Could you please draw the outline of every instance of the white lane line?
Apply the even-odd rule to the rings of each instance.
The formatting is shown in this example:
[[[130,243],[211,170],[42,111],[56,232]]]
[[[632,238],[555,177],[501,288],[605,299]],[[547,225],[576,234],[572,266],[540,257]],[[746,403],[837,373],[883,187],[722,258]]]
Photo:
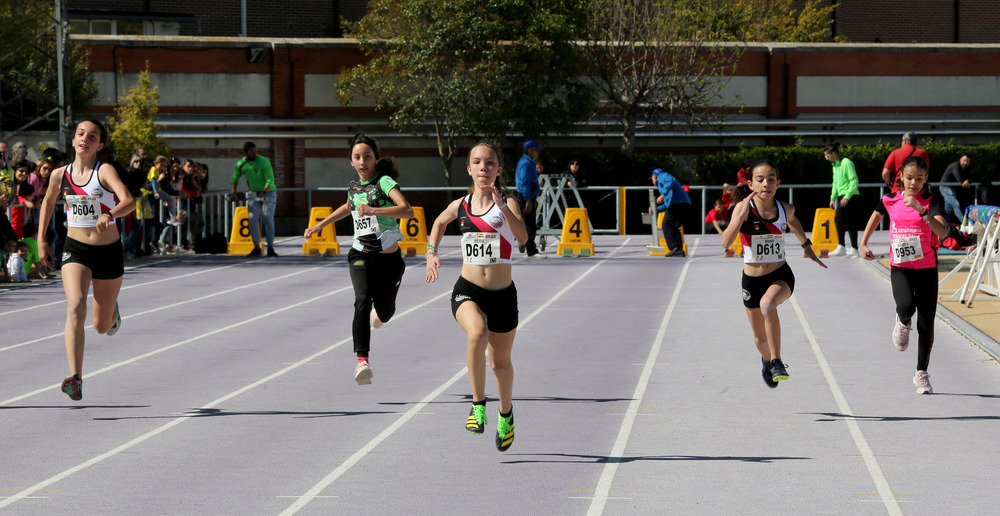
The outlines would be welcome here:
[[[121,289],[123,291],[135,288],[139,288],[163,282],[175,280],[213,272],[245,264],[249,262],[242,262],[240,263],[189,273],[177,276],[172,276],[158,280],[135,284],[124,284]],[[40,304],[0,313],[0,317],[37,309],[66,303],[65,298],[58,301]],[[125,270],[127,271],[140,267],[130,267]],[[88,295],[88,299],[92,298],[92,292]],[[167,262],[156,262],[158,264]]]
[[[636,418],[639,414],[640,405],[660,352],[671,317],[680,295],[690,265],[699,259],[688,258],[685,263],[666,311],[661,321],[657,335],[651,348],[616,439],[595,489],[595,493],[587,514],[593,516],[601,515],[611,492],[612,483],[632,430]]]
[[[796,299],[792,296],[791,302],[825,378],[838,406],[838,410],[845,416],[843,419],[847,425],[856,446],[878,491],[881,501],[890,515],[901,516],[902,512],[880,467],[872,451],[863,435],[851,409],[837,382],[829,365]]]
[[[361,448],[305,493],[294,503],[279,514],[283,516],[290,516],[300,510],[331,484],[367,455],[371,451],[411,419],[424,407],[468,373],[467,365],[412,407],[392,424]],[[627,238],[621,245],[588,269],[558,292],[526,318],[518,324],[518,330],[527,324],[586,277],[627,244],[631,238]]]
[[[348,342],[352,341],[353,337],[348,337],[264,378],[228,394],[197,409],[190,415],[179,417],[157,428],[102,454],[40,482],[12,496],[0,501],[0,509],[26,498],[47,487],[91,466],[110,458],[199,415],[198,411],[215,408],[233,398],[312,361]],[[184,344],[198,340],[305,305],[309,304],[354,287],[345,287],[340,289],[257,316],[173,345],[95,372],[87,376],[92,376]],[[451,291],[447,290],[441,294],[394,317],[399,318],[441,298],[450,295]],[[0,406],[43,392],[48,389],[41,389],[32,393],[1,402]]]
[[[237,287],[196,298],[186,300],[168,305],[159,306],[153,309],[142,312],[134,313],[121,317],[125,320],[168,309],[226,294],[240,290],[265,284],[276,281],[283,280],[290,277],[333,265],[332,263],[301,270],[289,274],[258,282]],[[47,340],[64,336],[65,332],[62,332],[5,347],[0,348],[0,352],[6,351]],[[85,330],[93,328],[93,325],[88,325],[84,327]],[[65,299],[59,302],[65,305]],[[150,283],[160,282],[164,280],[158,280]]]

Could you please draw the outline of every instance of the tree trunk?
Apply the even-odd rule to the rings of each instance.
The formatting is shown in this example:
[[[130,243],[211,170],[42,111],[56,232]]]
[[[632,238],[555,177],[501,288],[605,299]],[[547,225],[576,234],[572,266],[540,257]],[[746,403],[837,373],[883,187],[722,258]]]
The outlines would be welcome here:
[[[635,149],[635,144],[638,116],[631,113],[623,116],[623,126],[624,130],[622,138],[622,142],[621,151],[627,154],[633,154]]]

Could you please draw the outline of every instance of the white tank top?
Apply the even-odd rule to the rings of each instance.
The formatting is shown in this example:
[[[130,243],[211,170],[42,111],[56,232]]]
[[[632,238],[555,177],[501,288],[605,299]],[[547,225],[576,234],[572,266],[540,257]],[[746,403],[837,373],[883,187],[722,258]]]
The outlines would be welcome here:
[[[67,166],[63,178],[62,190],[64,199],[66,203],[67,223],[68,227],[89,228],[96,227],[98,219],[103,211],[110,211],[117,203],[117,199],[114,193],[104,188],[99,180],[99,170],[102,162],[97,162],[89,180],[84,186],[74,184],[72,177],[72,165]]]

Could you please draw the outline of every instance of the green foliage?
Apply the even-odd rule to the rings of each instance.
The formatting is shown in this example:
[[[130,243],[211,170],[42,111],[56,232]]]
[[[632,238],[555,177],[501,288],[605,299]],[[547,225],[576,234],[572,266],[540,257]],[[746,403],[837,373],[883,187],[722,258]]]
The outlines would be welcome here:
[[[390,125],[399,130],[423,134],[431,123],[447,173],[459,139],[485,137],[501,142],[510,134],[520,133],[532,138],[551,133],[566,134],[592,113],[592,92],[579,78],[586,68],[582,53],[572,42],[577,28],[586,16],[580,1],[504,0],[372,0],[368,14],[351,30],[370,60],[349,70],[337,82],[338,97],[347,106],[357,97],[373,98],[377,109],[390,112]]]
[[[58,84],[53,3],[19,0],[0,0],[0,107],[2,111],[3,130],[14,130],[52,109],[58,105]],[[69,43],[70,54],[71,108],[74,112],[80,112],[98,97],[98,85],[89,72],[86,52],[80,44]],[[55,117],[50,117],[48,126],[53,129]]]
[[[151,85],[148,68],[140,73],[138,83],[129,89],[125,96],[119,98],[115,110],[115,115],[109,118],[110,132],[109,139],[116,158],[120,163],[127,163],[135,149],[140,146],[145,146],[150,156],[171,154],[169,146],[164,138],[157,134],[163,127],[154,123],[158,107],[159,98],[158,87]]]
[[[833,22],[832,14],[839,4],[824,6],[826,0],[807,0],[801,10],[794,9],[793,0],[733,0],[727,13],[720,18],[720,23],[729,40],[788,42],[821,42],[830,41],[831,26]],[[839,36],[832,41],[847,42],[846,38]],[[744,34],[742,40],[738,34]]]

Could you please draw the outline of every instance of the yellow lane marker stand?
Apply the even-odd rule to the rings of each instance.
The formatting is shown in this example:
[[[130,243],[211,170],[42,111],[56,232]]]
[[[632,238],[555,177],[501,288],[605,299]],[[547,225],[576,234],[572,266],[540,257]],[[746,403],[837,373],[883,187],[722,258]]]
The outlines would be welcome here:
[[[323,227],[320,232],[313,234],[303,243],[302,254],[315,257],[321,255],[332,256],[340,254],[340,249],[337,240],[335,225],[331,223]],[[310,215],[310,223],[315,224],[320,222],[332,213],[333,209],[330,207],[312,207]]]
[[[227,248],[227,254],[232,255],[245,255],[251,252],[253,245],[250,230],[248,212],[247,206],[238,206],[235,209],[230,239]],[[261,251],[263,251],[263,238],[259,242]],[[263,235],[259,230],[257,235]]]
[[[656,224],[654,228],[658,236],[658,247],[648,246],[650,250],[650,256],[664,256],[671,251],[667,246],[665,238],[663,237],[661,228],[665,212],[660,212],[657,217]],[[682,243],[682,248],[685,254],[688,253],[683,226],[680,228],[680,232]]]
[[[811,237],[813,251],[822,258],[828,258],[829,252],[834,250],[840,244],[837,234],[837,229],[835,223],[835,210],[828,208],[818,208],[816,210]]]
[[[742,244],[738,235],[730,247],[726,249],[726,257],[743,256],[743,249]]]
[[[591,240],[591,229],[589,223],[588,214],[586,208],[568,208],[565,212],[565,218],[560,241],[557,247],[557,254],[561,256],[578,256],[585,257],[595,255],[595,247]]]
[[[422,207],[412,206],[413,217],[408,219],[400,219],[400,228],[404,236],[403,240],[398,244],[408,258],[419,254],[425,254],[427,249],[427,239],[426,222],[424,214],[424,210]]]

